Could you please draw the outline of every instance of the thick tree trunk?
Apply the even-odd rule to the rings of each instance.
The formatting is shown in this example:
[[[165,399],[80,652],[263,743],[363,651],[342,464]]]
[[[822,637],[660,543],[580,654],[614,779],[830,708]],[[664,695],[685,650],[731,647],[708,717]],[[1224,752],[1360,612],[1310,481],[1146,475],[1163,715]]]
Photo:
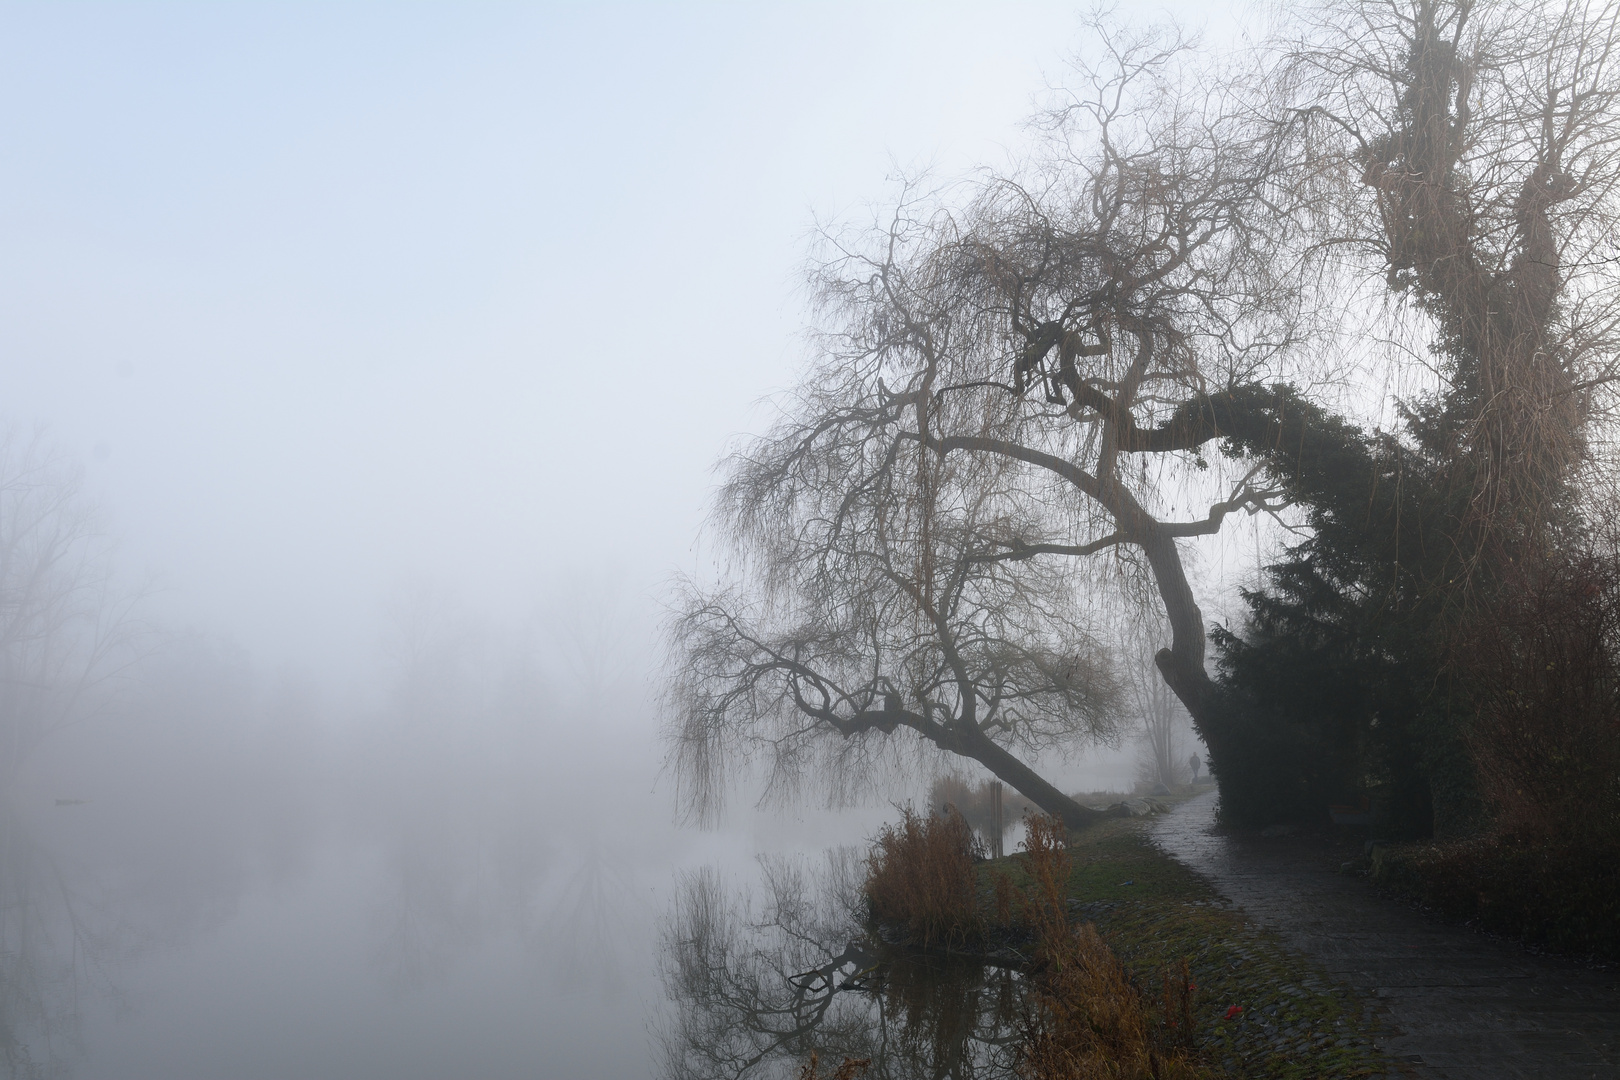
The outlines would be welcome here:
[[[1207,640],[1199,607],[1193,598],[1174,538],[1160,533],[1150,536],[1142,546],[1153,570],[1172,630],[1172,645],[1159,651],[1154,660],[1166,683],[1187,709],[1208,750],[1209,767],[1220,791],[1220,817],[1227,822],[1258,827],[1326,812],[1298,782],[1298,755],[1303,749],[1283,740],[1281,732],[1261,730],[1240,700],[1210,678],[1205,665]]]
[[[1238,703],[1209,676],[1206,666],[1207,639],[1200,608],[1195,600],[1174,538],[1151,525],[1144,528],[1142,547],[1154,576],[1172,633],[1171,646],[1158,652],[1154,661],[1166,683],[1187,710],[1206,747],[1210,771],[1218,783],[1223,819],[1250,825],[1268,824],[1279,817],[1292,816],[1299,808],[1289,805],[1290,793],[1277,777],[1260,776],[1272,759],[1259,742],[1264,736],[1247,723]]]
[[[975,728],[951,728],[947,749],[977,761],[998,778],[1029,799],[1044,812],[1061,819],[1070,830],[1081,830],[1106,818],[1104,812],[1085,807],[1060,791],[1015,756]]]
[[[1207,641],[1201,610],[1195,600],[1174,538],[1148,525],[1142,546],[1154,576],[1172,633],[1171,645],[1156,654],[1155,662],[1167,684],[1188,711],[1209,752],[1211,772],[1219,782],[1221,766],[1229,763],[1225,735],[1213,700],[1221,691],[1209,677],[1205,666]]]

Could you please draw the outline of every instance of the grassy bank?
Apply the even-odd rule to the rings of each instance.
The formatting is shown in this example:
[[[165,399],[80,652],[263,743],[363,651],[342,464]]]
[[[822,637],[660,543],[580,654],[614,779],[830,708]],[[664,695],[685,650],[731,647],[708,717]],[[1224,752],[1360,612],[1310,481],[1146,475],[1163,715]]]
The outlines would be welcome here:
[[[1392,1063],[1372,1046],[1375,1023],[1369,1004],[1329,982],[1320,971],[1224,904],[1204,881],[1147,841],[1147,819],[1118,819],[1072,836],[1068,852],[1072,866],[1067,882],[1068,904],[1078,921],[1094,923],[1103,940],[1123,962],[1144,997],[1156,997],[1167,978],[1176,979],[1185,959],[1192,984],[1195,1057],[1217,1075],[1277,1078],[1339,1078],[1381,1076],[1392,1072]],[[1015,855],[976,866],[984,896],[994,897],[996,876],[1004,875],[1020,890],[1032,887],[1025,856]]]

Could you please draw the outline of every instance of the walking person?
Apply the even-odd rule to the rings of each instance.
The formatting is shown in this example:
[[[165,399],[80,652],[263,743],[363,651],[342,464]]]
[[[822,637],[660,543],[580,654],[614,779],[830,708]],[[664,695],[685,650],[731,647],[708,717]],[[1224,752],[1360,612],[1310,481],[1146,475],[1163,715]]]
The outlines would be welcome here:
[[[1198,779],[1200,768],[1202,763],[1200,758],[1196,751],[1190,755],[1188,762],[1192,775],[1193,782],[1196,783]]]

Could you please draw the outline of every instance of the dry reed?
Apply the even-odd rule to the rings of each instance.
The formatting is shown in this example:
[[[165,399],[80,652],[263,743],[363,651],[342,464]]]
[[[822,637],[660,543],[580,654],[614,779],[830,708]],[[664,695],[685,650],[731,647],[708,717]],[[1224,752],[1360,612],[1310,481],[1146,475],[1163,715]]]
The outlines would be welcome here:
[[[841,1065],[829,1076],[825,1080],[853,1080],[864,1075],[871,1063],[871,1058],[856,1059],[846,1057]],[[812,1051],[809,1062],[801,1069],[798,1080],[824,1080],[819,1069],[819,1054]]]
[[[973,833],[963,817],[954,811],[939,815],[921,816],[905,807],[901,823],[882,829],[868,858],[868,874],[865,887],[872,917],[881,923],[902,927],[913,941],[925,947],[959,945],[977,936],[981,930],[973,861]]]
[[[1034,882],[1029,912],[1037,940],[1032,977],[1034,992],[1018,1053],[1018,1073],[1029,1080],[1181,1080],[1198,1076],[1203,1072],[1190,1062],[1185,1051],[1193,1043],[1191,985],[1183,970],[1179,990],[1167,974],[1165,983],[1166,1017],[1156,1026],[1123,965],[1089,923],[1074,929],[1068,920],[1066,887],[1071,867],[1066,848],[1066,830],[1058,819],[1041,816],[1026,817],[1026,865]]]

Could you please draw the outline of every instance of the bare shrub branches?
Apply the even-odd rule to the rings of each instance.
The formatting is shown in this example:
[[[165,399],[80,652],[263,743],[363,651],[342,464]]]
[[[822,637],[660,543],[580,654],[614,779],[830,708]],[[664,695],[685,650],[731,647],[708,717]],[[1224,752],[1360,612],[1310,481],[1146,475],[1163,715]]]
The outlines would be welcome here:
[[[52,731],[93,713],[98,703],[97,692],[129,668],[147,631],[133,615],[140,594],[121,592],[112,578],[110,547],[85,496],[79,468],[51,446],[42,431],[26,433],[0,421],[0,777],[6,776]]]
[[[868,870],[864,888],[873,920],[906,930],[913,942],[928,947],[961,945],[983,932],[978,907],[978,883],[974,871],[974,836],[964,816],[951,809],[940,815],[915,813],[909,807],[902,808],[902,822],[881,828],[867,857]]]

